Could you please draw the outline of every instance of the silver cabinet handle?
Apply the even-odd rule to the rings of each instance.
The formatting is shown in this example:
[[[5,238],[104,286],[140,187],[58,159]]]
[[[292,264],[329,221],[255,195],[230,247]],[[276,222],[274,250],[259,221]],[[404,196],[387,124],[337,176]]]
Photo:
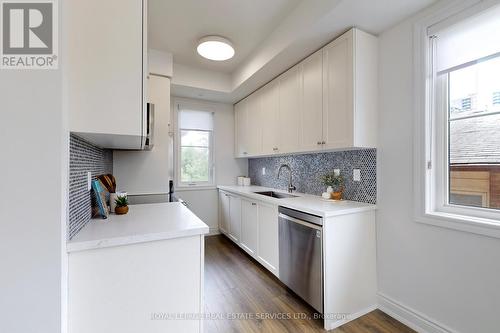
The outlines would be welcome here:
[[[252,203],[252,206],[256,206],[257,204],[256,203]]]
[[[326,144],[326,141],[322,141],[321,145],[322,143],[322,145]]]
[[[323,143],[320,141],[318,141],[317,144],[320,145]]]
[[[279,148],[275,147],[274,146],[273,151],[278,151],[278,149]]]

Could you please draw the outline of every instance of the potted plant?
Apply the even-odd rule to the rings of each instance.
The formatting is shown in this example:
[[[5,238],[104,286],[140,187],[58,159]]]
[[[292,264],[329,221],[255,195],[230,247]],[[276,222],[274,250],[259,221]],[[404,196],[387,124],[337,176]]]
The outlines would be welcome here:
[[[322,176],[321,179],[323,183],[323,184],[327,186],[327,193],[330,193],[330,198],[336,200],[341,200],[342,198],[343,191],[344,187],[344,181],[343,177],[339,174],[338,175],[333,172],[334,173],[328,173]]]
[[[128,200],[127,196],[120,196],[115,199],[116,206],[115,211],[115,212],[118,216],[119,215],[127,214],[129,210],[128,204]]]

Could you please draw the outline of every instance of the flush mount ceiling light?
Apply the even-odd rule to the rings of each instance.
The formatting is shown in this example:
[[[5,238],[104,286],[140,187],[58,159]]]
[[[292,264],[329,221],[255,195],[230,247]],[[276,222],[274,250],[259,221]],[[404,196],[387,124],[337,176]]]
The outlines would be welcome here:
[[[210,60],[218,61],[222,61],[230,59],[234,56],[235,52],[234,48],[229,40],[223,37],[217,36],[207,36],[201,39],[200,38],[197,48],[197,52],[203,57]]]

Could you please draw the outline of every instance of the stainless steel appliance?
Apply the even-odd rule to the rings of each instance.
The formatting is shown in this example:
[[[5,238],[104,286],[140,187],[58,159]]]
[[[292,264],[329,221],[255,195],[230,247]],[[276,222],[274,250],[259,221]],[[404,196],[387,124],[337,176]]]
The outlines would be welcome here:
[[[145,119],[143,119],[143,128],[142,145],[142,149],[145,150],[150,150],[153,148],[154,144],[154,104],[150,103],[147,103],[146,113],[145,115]]]
[[[323,314],[323,283],[322,226],[323,220],[321,217],[283,207],[279,207],[279,277],[281,281],[316,310]]]

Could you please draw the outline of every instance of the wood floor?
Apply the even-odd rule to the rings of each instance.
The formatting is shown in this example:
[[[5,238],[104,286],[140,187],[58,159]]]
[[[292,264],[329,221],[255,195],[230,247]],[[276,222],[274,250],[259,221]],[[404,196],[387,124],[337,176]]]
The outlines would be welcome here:
[[[280,332],[326,332],[323,328],[323,323],[321,319],[314,319],[314,310],[292,293],[275,277],[225,237],[221,235],[206,237],[205,262],[205,312],[215,319],[205,321],[205,332],[212,333]],[[334,333],[378,333],[415,332],[381,311],[376,310],[356,320],[329,332]],[[298,316],[289,320],[286,316]]]

